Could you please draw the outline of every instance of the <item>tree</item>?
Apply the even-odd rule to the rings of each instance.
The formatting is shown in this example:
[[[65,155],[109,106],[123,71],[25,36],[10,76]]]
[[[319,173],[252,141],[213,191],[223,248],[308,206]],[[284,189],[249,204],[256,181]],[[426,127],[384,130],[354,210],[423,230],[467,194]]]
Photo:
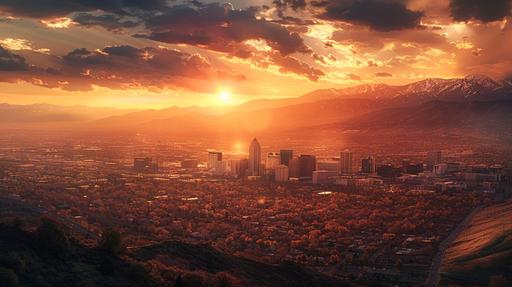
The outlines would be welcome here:
[[[36,248],[37,252],[45,256],[63,258],[67,256],[71,249],[70,238],[68,231],[62,226],[52,220],[47,218],[43,218],[41,223],[35,232],[33,236],[33,242]]]
[[[11,269],[4,268],[0,267],[0,286],[5,287],[15,287],[20,286],[16,273]]]
[[[114,230],[109,230],[111,229],[104,232],[103,233],[100,240],[98,244],[98,249],[108,253],[115,256],[119,256],[124,250],[123,240],[121,234]]]

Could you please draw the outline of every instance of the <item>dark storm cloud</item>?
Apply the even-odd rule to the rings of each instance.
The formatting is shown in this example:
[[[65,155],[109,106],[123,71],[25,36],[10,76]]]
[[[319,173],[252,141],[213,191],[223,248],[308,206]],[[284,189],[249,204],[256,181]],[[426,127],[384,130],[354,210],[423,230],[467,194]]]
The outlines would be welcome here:
[[[124,14],[133,9],[142,10],[158,10],[163,9],[168,6],[165,0],[146,0],[142,1],[136,0],[36,0],[2,0],[0,3],[0,11],[4,12],[13,16],[46,19],[44,18],[61,17],[74,12],[80,12],[100,10],[113,13]]]
[[[73,17],[73,21],[83,26],[88,27],[98,26],[110,31],[117,32],[121,31],[125,28],[130,28],[137,27],[141,22],[137,20],[123,20],[123,17],[115,14],[107,14],[95,15],[88,13],[80,13]]]
[[[409,10],[403,3],[394,1],[372,0],[354,0],[350,1],[339,0],[335,1],[325,1],[322,3],[317,3],[318,6],[323,6],[325,10],[320,17],[332,20],[337,20],[370,27],[372,29],[378,31],[388,31],[415,28],[419,26],[423,13],[421,12]]]
[[[252,39],[265,40],[269,46],[285,55],[297,52],[309,52],[299,34],[288,31],[284,26],[256,17],[257,9],[253,8],[242,10],[236,10],[229,4],[212,3],[203,5],[199,7],[193,7],[180,5],[171,7],[156,16],[150,16],[145,19],[145,24],[150,33],[143,35],[135,35],[139,37],[143,37],[162,42],[176,44],[186,44],[204,47],[216,51],[225,52],[238,57],[246,58],[251,55],[250,49],[243,42]]]
[[[317,82],[320,77],[324,76],[324,72],[305,63],[304,63],[293,57],[287,56],[286,58],[278,53],[273,53],[270,57],[272,61],[272,64],[279,66],[279,71],[284,74],[292,73],[298,75],[308,78],[310,81]]]
[[[29,66],[22,57],[15,55],[4,49],[0,49],[0,71],[6,71],[0,74],[0,81],[9,82],[20,80],[32,83],[36,85],[52,88],[60,88],[71,91],[80,90],[90,90],[94,86],[98,86],[116,89],[139,88],[184,88],[190,90],[204,92],[213,90],[211,83],[217,81],[244,81],[246,76],[234,74],[230,71],[214,69],[207,59],[197,54],[191,54],[180,51],[161,48],[137,48],[130,46],[111,46],[98,50],[92,51],[82,48],[73,50],[63,57],[54,59],[55,67],[45,69],[35,66]]]
[[[14,54],[0,46],[0,72],[5,71],[23,71],[28,69],[29,67],[24,58],[21,56]]]
[[[479,20],[483,22],[490,22],[500,20],[507,16],[511,15],[512,5],[512,0],[495,0],[491,1],[471,0],[450,0],[450,8],[451,14],[454,20],[459,21],[465,21],[473,19]]]
[[[289,7],[295,10],[302,9],[306,8],[307,2],[306,4],[306,0],[274,0],[273,3],[277,8],[284,8]]]

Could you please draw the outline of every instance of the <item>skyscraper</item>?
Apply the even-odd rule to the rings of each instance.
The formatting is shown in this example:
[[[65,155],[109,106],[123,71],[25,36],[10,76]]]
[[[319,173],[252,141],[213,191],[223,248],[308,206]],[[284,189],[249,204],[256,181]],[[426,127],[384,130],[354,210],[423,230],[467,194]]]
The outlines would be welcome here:
[[[299,160],[298,158],[291,158],[289,162],[289,177],[292,178],[298,178],[300,177]]]
[[[299,160],[299,174],[300,178],[307,177],[311,178],[314,170],[316,170],[316,157],[313,155],[300,155]]]
[[[280,163],[284,165],[289,166],[289,162],[293,157],[293,150],[280,150]]]
[[[267,155],[266,163],[265,168],[268,170],[273,170],[276,166],[280,164],[281,161],[280,154],[276,152],[269,152]]]
[[[217,165],[218,167],[218,162],[222,161],[222,152],[210,151],[208,151],[208,156],[207,167],[210,171],[210,169],[214,169]]]
[[[260,171],[261,163],[261,147],[257,139],[255,137],[250,144],[249,153],[249,160],[248,175],[255,176],[260,176],[261,174],[261,169]]]
[[[442,152],[440,151],[429,151],[427,155],[427,165],[428,169],[433,171],[433,169],[436,164],[440,164],[442,160]]]
[[[375,174],[376,172],[376,162],[374,157],[372,156],[368,156],[368,157],[363,159],[362,162],[362,173],[371,174]]]
[[[289,170],[288,166],[282,164],[275,167],[275,181],[279,182],[283,182],[288,180],[289,176]]]
[[[340,153],[340,168],[339,170],[340,174],[351,174],[352,172],[352,162],[353,154],[352,152],[348,150],[345,150]]]

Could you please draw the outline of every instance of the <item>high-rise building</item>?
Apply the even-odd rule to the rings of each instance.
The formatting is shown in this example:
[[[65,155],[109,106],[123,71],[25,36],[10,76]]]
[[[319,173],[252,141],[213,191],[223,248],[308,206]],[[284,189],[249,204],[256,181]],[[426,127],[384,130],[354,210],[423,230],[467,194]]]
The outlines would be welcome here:
[[[233,160],[229,160],[229,168],[231,175],[233,175],[239,178],[244,178],[248,167],[248,160],[246,159],[231,159]]]
[[[289,175],[289,167],[283,164],[279,164],[281,165],[278,165],[274,168],[275,172],[275,181],[280,182],[288,181]]]
[[[429,170],[433,171],[434,166],[441,163],[442,161],[442,152],[440,151],[431,151],[427,153],[427,166]]]
[[[207,168],[209,170],[214,169],[217,165],[218,167],[218,162],[222,161],[222,152],[210,151],[208,151],[208,155]]]
[[[222,161],[222,160],[220,161],[216,161],[213,170],[213,174],[216,175],[222,175],[226,174],[228,166],[228,162],[226,161]]]
[[[313,155],[300,155],[299,160],[299,177],[304,178],[302,177],[307,177],[311,178],[314,170],[316,170],[316,157]]]
[[[181,167],[184,168],[197,168],[198,164],[198,160],[196,159],[183,159],[181,162]]]
[[[255,137],[250,144],[249,153],[248,175],[253,176],[261,176],[262,172],[261,171],[261,147],[257,139]]]
[[[334,177],[336,177],[337,171],[317,170],[312,172],[312,178],[313,184],[324,184],[336,182],[335,181]]]
[[[300,176],[299,158],[291,158],[289,162],[289,178],[299,178]]]
[[[274,170],[276,166],[281,164],[281,162],[280,153],[276,152],[269,152],[267,155],[266,163],[265,168],[268,170]]]
[[[352,152],[348,150],[345,150],[340,153],[340,164],[339,173],[342,174],[351,174],[353,170],[352,169],[352,164],[353,154]]]
[[[369,156],[366,158],[362,159],[362,173],[371,174],[375,174],[376,172],[376,162],[374,157],[373,156]]]
[[[333,171],[337,173],[339,168],[339,159],[337,158],[325,158],[321,159],[317,159],[317,166],[316,170],[322,170]]]
[[[289,166],[289,162],[293,157],[293,150],[280,150],[280,163],[285,165],[288,166]]]

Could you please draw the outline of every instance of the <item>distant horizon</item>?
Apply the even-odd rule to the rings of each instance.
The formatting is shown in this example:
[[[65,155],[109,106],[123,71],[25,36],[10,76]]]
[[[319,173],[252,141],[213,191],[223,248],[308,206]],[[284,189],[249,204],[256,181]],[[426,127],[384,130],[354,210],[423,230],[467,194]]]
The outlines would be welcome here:
[[[0,102],[0,104],[16,105],[20,106],[43,105],[51,105],[69,108],[75,107],[104,108],[108,108],[120,110],[130,110],[134,111],[153,110],[163,110],[176,107],[179,108],[196,108],[229,109],[252,102],[270,100],[278,100],[295,99],[320,90],[332,90],[330,89],[339,90],[348,89],[360,86],[371,85],[386,85],[392,87],[404,86],[429,79],[441,79],[445,80],[456,79],[464,79],[473,76],[482,76],[487,77],[495,81],[508,81],[510,77],[505,77],[497,79],[487,75],[479,73],[472,73],[464,76],[456,77],[434,77],[412,80],[406,83],[397,85],[387,84],[383,82],[367,83],[362,83],[336,88],[333,87],[329,88],[314,89],[297,96],[279,97],[280,96],[268,97],[263,97],[254,99],[250,99],[237,103],[221,103],[206,105],[177,105],[177,104],[165,106],[136,107],[110,106],[86,104],[61,104],[49,102],[16,103],[8,102]]]

